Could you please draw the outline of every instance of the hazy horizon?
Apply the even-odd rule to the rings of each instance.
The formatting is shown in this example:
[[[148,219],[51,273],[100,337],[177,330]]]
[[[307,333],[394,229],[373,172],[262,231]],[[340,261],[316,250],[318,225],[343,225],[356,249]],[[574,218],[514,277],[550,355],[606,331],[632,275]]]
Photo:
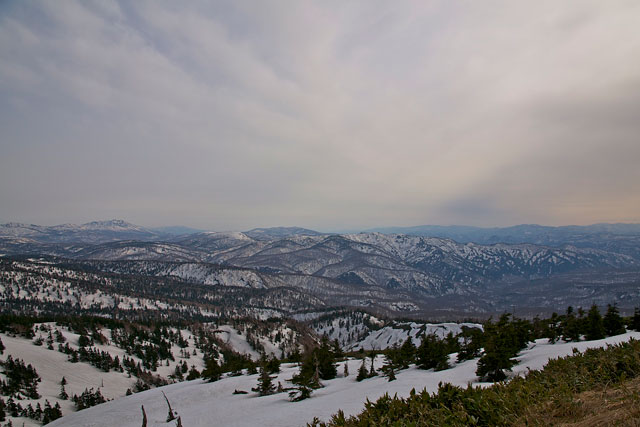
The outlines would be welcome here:
[[[10,223],[19,223],[29,225],[47,226],[48,227],[66,225],[81,225],[93,222],[123,221],[133,225],[151,229],[174,228],[184,228],[201,231],[226,232],[241,232],[264,228],[301,228],[324,233],[344,233],[363,232],[382,229],[432,227],[464,227],[484,229],[500,229],[521,226],[564,227],[585,227],[603,225],[635,225],[640,226],[640,223],[603,223],[581,224],[571,224],[553,225],[530,223],[520,223],[504,225],[490,226],[473,226],[465,224],[416,224],[404,226],[390,225],[383,225],[371,227],[362,227],[327,229],[322,229],[295,224],[286,224],[262,226],[261,225],[249,227],[241,229],[222,229],[204,228],[196,227],[184,224],[172,224],[150,225],[143,223],[136,223],[120,218],[113,218],[109,219],[96,219],[84,222],[75,223],[67,221],[62,223],[26,223],[22,221],[0,221],[0,225],[4,225]]]
[[[631,1],[449,2],[262,2],[74,1],[0,2],[0,219],[37,224],[85,223],[98,218],[121,218],[151,227],[175,224],[210,230],[246,230],[257,227],[296,225],[317,230],[341,230],[428,224],[460,224],[488,227],[533,223],[549,225],[640,222],[640,143],[640,90],[640,3]]]

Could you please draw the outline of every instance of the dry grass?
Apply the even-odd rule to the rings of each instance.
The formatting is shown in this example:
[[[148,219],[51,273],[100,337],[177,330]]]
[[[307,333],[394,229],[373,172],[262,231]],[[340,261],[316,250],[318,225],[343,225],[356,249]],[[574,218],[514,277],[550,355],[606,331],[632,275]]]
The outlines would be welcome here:
[[[640,377],[619,384],[614,387],[588,391],[569,397],[562,398],[533,407],[525,413],[515,425],[522,426],[563,426],[570,427],[605,426],[635,426],[640,427]]]

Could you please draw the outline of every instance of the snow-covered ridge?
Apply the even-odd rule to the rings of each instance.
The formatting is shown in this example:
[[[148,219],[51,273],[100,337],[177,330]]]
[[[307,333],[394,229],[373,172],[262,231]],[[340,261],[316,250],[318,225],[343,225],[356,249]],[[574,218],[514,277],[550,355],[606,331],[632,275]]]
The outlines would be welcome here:
[[[30,404],[34,407],[39,403],[42,407],[47,400],[53,405],[60,404],[64,416],[76,410],[71,400],[60,398],[62,376],[66,381],[65,390],[69,396],[79,395],[86,389],[99,390],[106,399],[115,399],[125,396],[128,389],[135,390],[136,377],[115,369],[103,370],[83,360],[73,362],[71,356],[60,350],[59,345],[76,351],[80,348],[79,343],[80,335],[67,327],[50,322],[34,325],[35,336],[30,339],[15,334],[0,333],[0,338],[5,347],[2,357],[3,361],[10,356],[34,367],[42,380],[38,386],[39,399],[24,398],[18,401],[24,407]],[[283,321],[277,324],[271,323],[269,328],[254,321],[238,320],[233,323],[207,324],[201,326],[218,337],[220,345],[214,345],[215,349],[227,348],[256,360],[264,353],[280,358],[294,349],[300,350],[301,333]],[[169,328],[171,332],[182,337],[182,344],[175,337],[170,348],[173,359],[162,359],[150,373],[165,381],[174,382],[184,379],[175,377],[176,368],[184,364],[201,372],[205,366],[203,349],[195,342],[200,333],[187,329]],[[144,364],[144,360],[118,346],[110,328],[102,328],[97,330],[105,342],[96,341],[86,348],[100,352],[104,352],[123,363],[125,359],[132,360],[134,364]],[[14,425],[34,426],[39,424],[30,418],[12,418]],[[50,348],[48,342],[49,332],[53,338]],[[221,363],[225,357],[220,353],[217,360]],[[139,344],[150,344],[146,341]],[[0,378],[5,379],[1,373]]]
[[[19,237],[32,239],[36,242],[43,244],[80,243],[89,243],[93,244],[123,240],[147,240],[159,239],[164,236],[147,228],[128,223],[122,220],[109,220],[107,221],[95,221],[79,225],[73,224],[64,224],[52,226],[42,226],[30,224],[10,223],[0,225],[0,237],[7,238],[15,238]]]
[[[299,426],[311,421],[314,416],[326,421],[341,408],[347,416],[356,414],[362,410],[366,399],[374,401],[385,393],[407,398],[411,389],[436,391],[440,382],[449,383],[464,387],[468,384],[490,385],[486,383],[478,383],[475,373],[477,360],[464,361],[446,370],[437,372],[421,370],[414,367],[398,372],[396,381],[390,382],[384,377],[376,377],[359,382],[355,381],[355,373],[360,363],[357,359],[339,363],[338,372],[343,372],[343,364],[348,362],[351,375],[324,382],[325,387],[315,392],[310,399],[299,402],[290,402],[285,392],[261,397],[250,391],[257,383],[257,375],[226,378],[213,383],[208,383],[198,380],[171,385],[113,401],[70,415],[54,422],[51,426],[108,426],[137,427],[141,425],[142,415],[140,408],[144,404],[150,426],[166,425],[167,407],[161,392],[165,392],[175,410],[180,415],[183,425],[194,427],[215,425],[234,426]],[[524,374],[530,369],[541,369],[549,359],[572,354],[574,348],[579,351],[640,338],[640,332],[631,332],[597,341],[549,344],[546,339],[538,340],[521,353],[513,370],[514,375]],[[284,384],[298,369],[290,364],[284,364],[275,381]],[[376,367],[380,368],[383,362],[380,356],[376,361]],[[233,394],[235,390],[249,391],[249,394]]]
[[[440,340],[451,334],[455,336],[461,333],[464,328],[475,328],[482,329],[482,325],[475,323],[434,323],[406,322],[391,320],[383,320],[365,312],[351,312],[340,315],[326,316],[311,322],[312,328],[320,336],[325,335],[332,341],[337,340],[342,348],[350,351],[365,350],[383,350],[401,345],[410,337],[415,345],[419,346],[424,335],[436,335]]]

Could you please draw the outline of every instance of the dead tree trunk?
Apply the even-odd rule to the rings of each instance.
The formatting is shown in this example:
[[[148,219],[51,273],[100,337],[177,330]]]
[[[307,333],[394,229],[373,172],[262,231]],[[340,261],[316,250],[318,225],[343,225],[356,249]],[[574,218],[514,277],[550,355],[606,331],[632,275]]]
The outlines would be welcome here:
[[[142,412],[143,416],[142,427],[147,427],[147,416],[143,405],[141,405]]]
[[[176,418],[174,414],[169,401],[165,393],[163,391],[162,393],[167,403],[168,407],[168,414],[166,422],[168,422],[176,419]]]

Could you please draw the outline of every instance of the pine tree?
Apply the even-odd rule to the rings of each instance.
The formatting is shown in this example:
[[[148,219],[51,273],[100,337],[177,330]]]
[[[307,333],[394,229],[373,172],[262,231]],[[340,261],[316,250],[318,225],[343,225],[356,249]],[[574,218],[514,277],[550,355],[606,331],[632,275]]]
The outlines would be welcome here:
[[[398,352],[397,362],[401,369],[407,369],[410,364],[414,362],[416,351],[416,347],[413,343],[411,336],[408,336],[407,340],[403,344],[399,349]]]
[[[622,334],[626,332],[624,325],[624,321],[620,315],[616,305],[610,305],[609,303],[607,311],[603,319],[603,325],[607,336],[612,336]]]
[[[44,409],[42,412],[42,423],[47,424],[63,416],[62,415],[60,406],[57,402],[54,407],[51,406],[48,400],[46,400]]]
[[[325,336],[322,341],[320,346],[312,350],[305,355],[301,364],[299,374],[306,378],[311,379],[315,376],[317,371],[319,379],[328,380],[335,378],[337,375],[337,370],[334,355],[331,347]]]
[[[419,368],[426,369],[434,369],[437,371],[447,369],[449,368],[448,359],[447,346],[434,335],[430,334],[424,336],[422,341],[416,352],[416,361]]]
[[[201,374],[195,366],[196,365],[192,365],[187,375],[186,380],[190,381],[195,379],[200,378]]]
[[[275,386],[272,381],[274,377],[270,376],[266,368],[263,366],[260,370],[260,375],[258,379],[258,383],[257,387],[251,389],[256,392],[258,392],[260,396],[264,396],[272,394],[275,392]]]
[[[65,389],[65,386],[63,385],[61,385],[60,388],[59,398],[63,400],[67,400],[69,398],[68,394]]]
[[[562,336],[565,341],[580,341],[580,334],[581,330],[580,323],[576,317],[572,306],[569,306],[563,320],[561,321]]]
[[[480,351],[484,344],[484,335],[482,330],[478,328],[472,328],[464,326],[460,335],[463,341],[458,352],[457,359],[458,362],[474,359],[480,355]]]
[[[361,381],[369,377],[368,372],[366,366],[366,359],[362,358],[362,363],[358,371],[358,374],[356,378],[356,381]]]
[[[280,360],[279,360],[274,356],[273,356],[267,360],[265,357],[265,360],[264,365],[267,370],[270,374],[275,374],[280,372]]]
[[[634,310],[634,314],[632,318],[631,317],[631,322],[628,328],[636,331],[640,331],[640,308],[636,307]]]
[[[540,337],[547,337],[552,344],[558,340],[561,335],[561,330],[559,317],[557,313],[553,312],[550,319],[548,319],[546,329],[543,334],[540,335]]]
[[[294,402],[304,400],[311,397],[311,394],[313,390],[312,384],[311,384],[309,379],[306,379],[300,376],[294,376],[292,382],[295,386],[289,393],[290,400]]]
[[[445,338],[446,350],[447,354],[455,353],[459,352],[460,348],[460,343],[457,336],[454,336],[452,332],[449,332]]]
[[[202,373],[202,377],[209,380],[211,382],[219,380],[222,374],[222,369],[215,359],[211,357],[206,363],[205,368]]]
[[[389,369],[388,377],[388,381],[390,382],[396,380],[396,378],[393,366],[391,365]]]
[[[349,374],[348,361],[345,361],[344,364],[343,375],[345,378],[349,376]]]
[[[505,370],[511,370],[512,366],[516,363],[515,357],[521,349],[525,347],[530,337],[530,324],[520,319],[510,321],[510,314],[506,313],[500,317],[498,322],[494,324],[489,320],[484,326],[484,353],[478,362],[478,367],[476,373],[480,378],[489,381],[500,381],[506,378]]]
[[[594,303],[588,313],[586,320],[585,333],[585,338],[588,340],[596,340],[601,339],[605,337],[606,333],[603,323],[603,320],[597,307]]]
[[[387,377],[389,382],[395,380],[396,378],[395,373],[395,369],[394,364],[390,361],[388,360],[389,363],[385,364],[381,369],[385,377],[386,376]]]

